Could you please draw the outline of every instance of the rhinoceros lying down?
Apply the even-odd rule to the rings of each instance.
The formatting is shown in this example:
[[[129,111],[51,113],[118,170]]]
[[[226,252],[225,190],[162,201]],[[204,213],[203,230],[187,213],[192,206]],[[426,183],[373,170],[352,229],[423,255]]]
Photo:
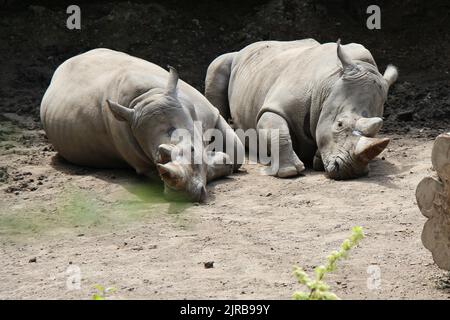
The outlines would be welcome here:
[[[226,175],[239,168],[238,155],[242,153],[243,146],[228,124],[206,98],[191,86],[178,79],[177,73],[172,67],[170,73],[151,63],[126,54],[106,49],[95,49],[67,60],[56,71],[41,103],[41,119],[48,138],[60,155],[67,160],[76,164],[102,168],[113,168],[131,166],[137,173],[153,177],[159,173],[165,185],[165,194],[186,195],[193,201],[200,201],[205,198],[207,181]],[[234,148],[233,153],[213,152],[204,147],[208,144],[202,139],[204,131],[213,128],[219,130],[227,141],[233,141]],[[191,137],[200,136],[200,144],[194,143],[192,139],[179,139],[174,142],[173,135],[182,129]],[[208,161],[192,161],[194,153],[200,153],[200,158]]]
[[[331,178],[342,179],[360,176],[368,173],[368,162],[375,157],[387,146],[389,139],[374,138],[382,126],[383,107],[389,87],[397,79],[397,69],[389,65],[383,76],[379,73],[375,62],[370,52],[361,45],[354,43],[341,46],[340,42],[321,44],[311,39],[284,42],[274,41],[265,41],[254,43],[237,52],[228,53],[218,57],[209,66],[206,78],[206,96],[220,111],[225,118],[232,118],[236,127],[245,130],[252,128],[270,130],[279,129],[279,166],[272,168],[269,172],[280,177],[295,176],[305,168],[303,162],[311,164],[318,170],[325,170]],[[265,144],[271,141],[262,135],[260,143]]]

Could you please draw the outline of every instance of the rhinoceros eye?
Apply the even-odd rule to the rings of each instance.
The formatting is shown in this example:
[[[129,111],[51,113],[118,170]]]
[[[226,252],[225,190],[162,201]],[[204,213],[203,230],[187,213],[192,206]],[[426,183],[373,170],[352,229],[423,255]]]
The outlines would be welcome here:
[[[336,123],[335,131],[340,133],[341,132],[345,130],[344,121],[342,120],[338,120]]]
[[[172,133],[177,129],[173,127],[170,127],[167,132],[168,136],[171,137]]]

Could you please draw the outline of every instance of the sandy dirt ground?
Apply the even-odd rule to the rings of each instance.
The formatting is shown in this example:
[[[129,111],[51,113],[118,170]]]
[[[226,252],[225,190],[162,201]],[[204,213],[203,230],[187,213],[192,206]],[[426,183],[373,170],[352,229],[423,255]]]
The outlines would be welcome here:
[[[418,182],[431,171],[430,153],[434,134],[414,128],[406,135],[393,134],[390,146],[372,163],[369,177],[349,181],[334,181],[326,178],[323,173],[307,170],[303,176],[284,180],[259,174],[262,166],[247,164],[241,172],[207,186],[210,196],[206,204],[167,203],[163,198],[161,184],[137,177],[132,171],[86,169],[69,164],[57,156],[34,121],[14,114],[5,114],[0,127],[0,299],[61,299],[91,299],[97,284],[117,289],[107,296],[111,299],[163,299],[202,298],[251,299],[255,298],[290,299],[294,291],[303,289],[292,274],[294,264],[301,266],[311,273],[350,233],[352,226],[364,226],[366,237],[362,242],[327,280],[335,293],[343,299],[450,299],[449,276],[434,265],[431,255],[421,244],[420,236],[425,219],[417,207],[414,193]],[[380,283],[377,278],[373,270],[380,270]],[[205,268],[206,262],[213,262],[213,268]],[[77,290],[77,274],[81,280]]]

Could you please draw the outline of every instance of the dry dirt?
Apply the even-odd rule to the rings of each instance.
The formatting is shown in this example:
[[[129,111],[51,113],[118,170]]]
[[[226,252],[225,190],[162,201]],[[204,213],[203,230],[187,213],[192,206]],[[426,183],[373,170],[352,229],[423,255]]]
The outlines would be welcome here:
[[[132,171],[98,170],[76,167],[59,158],[46,141],[44,134],[33,119],[6,113],[0,124],[0,279],[0,299],[41,299],[46,298],[91,299],[96,284],[117,289],[107,297],[114,299],[148,299],[209,298],[250,299],[257,298],[290,299],[294,291],[302,289],[292,275],[293,265],[300,265],[310,272],[349,235],[353,226],[362,225],[367,236],[327,281],[342,299],[449,299],[448,275],[436,267],[429,252],[422,246],[420,236],[425,219],[417,208],[414,192],[419,180],[431,172],[430,155],[434,133],[413,128],[407,135],[389,134],[393,139],[388,149],[372,163],[369,177],[349,181],[331,181],[320,172],[306,171],[303,176],[286,180],[260,175],[261,165],[248,165],[239,173],[209,185],[210,198],[205,205],[167,203],[162,196],[161,184],[137,177]],[[370,265],[378,266],[382,274],[379,288],[369,289],[370,276],[367,272]],[[67,280],[78,266],[81,273],[81,288],[68,291]],[[204,267],[206,262],[214,262],[212,268]]]

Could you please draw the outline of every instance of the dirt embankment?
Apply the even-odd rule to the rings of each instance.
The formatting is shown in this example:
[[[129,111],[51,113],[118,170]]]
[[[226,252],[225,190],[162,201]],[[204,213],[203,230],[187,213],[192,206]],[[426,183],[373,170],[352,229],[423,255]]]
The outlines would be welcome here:
[[[0,30],[2,73],[0,77],[0,111],[34,115],[37,119],[40,100],[56,67],[69,57],[96,47],[106,47],[130,53],[163,66],[170,64],[178,68],[182,78],[202,91],[205,72],[209,63],[219,54],[240,49],[246,45],[255,41],[271,39],[288,40],[312,37],[322,42],[336,41],[339,37],[345,42],[356,42],[364,44],[372,52],[382,72],[388,63],[398,66],[400,71],[399,83],[391,90],[386,108],[386,130],[404,132],[412,127],[442,129],[448,126],[450,111],[449,60],[447,54],[450,50],[450,37],[447,24],[450,11],[448,1],[433,0],[424,2],[413,0],[395,1],[380,1],[381,13],[381,30],[368,30],[366,25],[368,1],[351,2],[342,0],[328,1],[317,0],[227,1],[155,1],[151,3],[116,1],[79,1],[82,14],[82,29],[73,31],[66,28],[68,1],[6,1],[1,5],[2,15]]]

